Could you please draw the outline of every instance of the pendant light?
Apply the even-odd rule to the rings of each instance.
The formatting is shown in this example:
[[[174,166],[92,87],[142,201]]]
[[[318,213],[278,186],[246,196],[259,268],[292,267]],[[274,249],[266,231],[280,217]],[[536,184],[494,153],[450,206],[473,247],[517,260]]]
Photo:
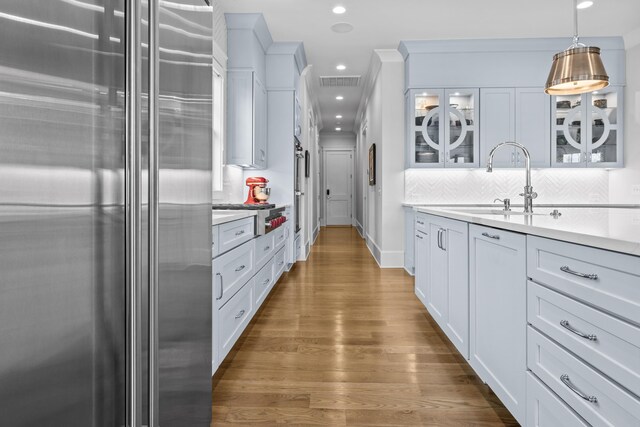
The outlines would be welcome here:
[[[545,87],[545,93],[552,95],[571,95],[594,91],[609,86],[609,78],[606,72],[600,56],[600,49],[596,47],[586,46],[578,41],[577,0],[573,0],[574,28],[573,44],[565,50],[554,55],[550,72]]]

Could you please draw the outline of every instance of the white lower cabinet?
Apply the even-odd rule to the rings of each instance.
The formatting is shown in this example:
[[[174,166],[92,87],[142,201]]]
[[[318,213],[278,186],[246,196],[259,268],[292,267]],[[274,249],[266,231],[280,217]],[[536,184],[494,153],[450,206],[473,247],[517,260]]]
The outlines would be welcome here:
[[[469,316],[468,247],[468,223],[426,214],[418,213],[416,217],[415,238],[415,290],[416,294],[447,336],[465,358],[469,358]]]
[[[527,375],[527,412],[526,427],[586,427],[590,426],[572,410],[534,375],[530,371]]]
[[[524,425],[526,409],[526,235],[470,224],[469,229],[470,326],[470,364],[483,381],[488,384],[519,423]]]
[[[539,332],[528,326],[528,365],[532,372],[540,379],[576,412],[590,424],[596,426],[640,426],[640,401],[616,384]]]
[[[221,255],[215,256],[212,262],[213,270],[213,302],[214,312],[212,316],[212,372],[215,373],[221,362],[227,355],[287,267],[286,253],[290,242],[285,226],[272,232],[231,248]]]
[[[224,359],[240,336],[251,319],[254,311],[254,299],[253,295],[255,278],[253,278],[243,286],[241,290],[219,310],[218,322],[219,348],[219,356],[220,360]]]

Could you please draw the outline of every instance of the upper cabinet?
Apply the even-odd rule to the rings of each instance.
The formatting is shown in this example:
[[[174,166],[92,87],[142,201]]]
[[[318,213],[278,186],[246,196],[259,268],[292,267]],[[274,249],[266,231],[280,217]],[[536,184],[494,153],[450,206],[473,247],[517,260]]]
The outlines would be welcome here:
[[[412,167],[477,167],[479,150],[478,141],[478,111],[476,107],[479,93],[477,89],[412,89],[407,98],[407,111],[411,113],[408,124],[409,130],[408,164]]]
[[[264,86],[257,77],[255,71],[230,71],[227,78],[228,86],[227,112],[228,122],[228,129],[227,160],[229,164],[262,169],[267,167],[267,95]]]
[[[607,168],[623,166],[623,131],[622,124],[623,91],[621,87],[610,86],[604,89],[588,94],[552,97],[552,114],[553,118],[552,139],[553,167],[603,167]]]
[[[487,88],[481,89],[480,96],[480,165],[484,166],[488,158],[489,153],[497,144],[507,141],[515,141],[524,145],[530,153],[532,167],[541,168],[550,166],[550,126],[551,120],[550,105],[550,97],[544,91],[542,87],[532,88]],[[524,167],[525,161],[522,151],[513,147],[509,147],[496,152],[493,163],[494,167]]]
[[[556,98],[545,94],[543,86],[554,54],[565,49],[570,40],[561,38],[473,40],[403,41],[398,48],[405,60],[406,168],[469,168],[484,167],[490,150],[499,143],[513,141],[523,144],[531,154],[532,167],[623,167],[622,145],[623,90],[625,83],[625,53],[623,40],[619,37],[602,37],[582,40],[589,45],[599,46],[612,85],[598,93]],[[495,167],[523,167],[526,160],[519,149],[497,151],[494,161]]]
[[[227,118],[227,141],[226,148],[228,164],[238,165],[246,168],[263,169],[267,168],[267,128],[266,53],[273,42],[266,23],[262,14],[225,14],[228,32]]]

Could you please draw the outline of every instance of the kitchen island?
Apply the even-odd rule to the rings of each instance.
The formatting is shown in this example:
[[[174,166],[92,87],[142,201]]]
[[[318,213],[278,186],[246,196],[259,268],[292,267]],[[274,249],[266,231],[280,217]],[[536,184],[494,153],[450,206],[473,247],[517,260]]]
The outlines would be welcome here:
[[[510,212],[494,206],[422,206],[410,208],[414,220],[406,227],[413,232],[407,246],[413,246],[415,262],[415,293],[452,343],[522,425],[637,425],[640,421],[640,300],[640,212],[638,208],[534,206],[534,215],[525,215],[516,207]]]

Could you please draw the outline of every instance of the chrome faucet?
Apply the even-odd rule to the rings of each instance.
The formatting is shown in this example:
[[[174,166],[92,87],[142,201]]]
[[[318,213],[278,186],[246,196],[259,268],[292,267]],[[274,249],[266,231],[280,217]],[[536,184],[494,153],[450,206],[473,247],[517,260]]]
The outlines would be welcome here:
[[[519,195],[524,197],[524,213],[533,213],[533,201],[538,195],[533,189],[531,185],[531,173],[530,154],[526,147],[519,143],[508,141],[496,145],[489,153],[487,164],[487,172],[491,173],[493,169],[493,158],[496,151],[503,146],[512,146],[522,150],[525,158],[526,180],[524,192]]]

